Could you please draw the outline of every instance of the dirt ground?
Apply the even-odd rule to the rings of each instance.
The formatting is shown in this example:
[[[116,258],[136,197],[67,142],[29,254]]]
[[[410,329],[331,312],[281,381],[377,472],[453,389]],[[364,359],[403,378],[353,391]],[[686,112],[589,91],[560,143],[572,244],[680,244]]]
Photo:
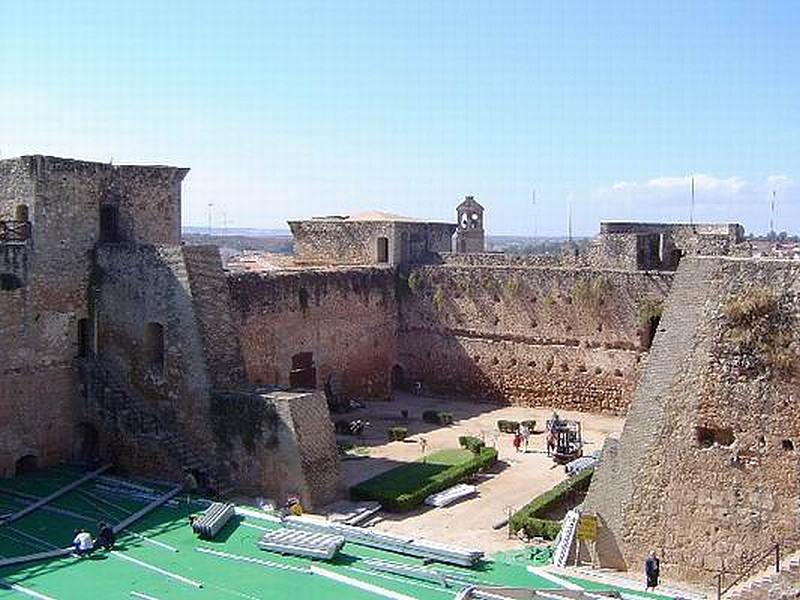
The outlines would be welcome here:
[[[364,447],[358,451],[367,457],[342,461],[343,478],[348,487],[399,465],[420,458],[424,439],[426,453],[446,448],[458,447],[458,437],[464,435],[482,436],[488,445],[499,449],[499,464],[493,471],[478,478],[478,496],[444,508],[421,508],[413,512],[400,515],[382,513],[384,520],[375,525],[376,530],[417,535],[438,541],[476,548],[488,553],[522,547],[520,540],[508,539],[507,528],[493,530],[493,525],[566,477],[563,467],[555,465],[545,454],[544,422],[554,411],[546,408],[534,409],[429,398],[396,392],[392,402],[370,403],[364,408],[334,418],[362,419],[371,423],[363,437],[339,437],[340,441],[354,442]],[[603,441],[610,436],[619,437],[624,423],[623,417],[564,411],[559,411],[560,416],[581,421],[585,456],[602,448]],[[536,419],[536,426],[526,453],[514,452],[511,435],[498,432],[496,423],[498,419],[519,420]],[[433,409],[453,413],[455,423],[447,428],[424,423],[421,418],[423,411]],[[409,438],[403,442],[387,442],[386,428],[393,425],[403,425],[409,427]],[[403,409],[409,410],[408,424],[400,416]]]

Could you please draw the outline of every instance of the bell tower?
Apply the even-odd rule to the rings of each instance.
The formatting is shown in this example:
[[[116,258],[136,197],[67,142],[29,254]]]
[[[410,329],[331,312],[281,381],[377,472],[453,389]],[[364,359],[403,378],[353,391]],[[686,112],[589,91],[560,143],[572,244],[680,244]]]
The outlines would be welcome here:
[[[485,237],[483,216],[484,214],[484,208],[475,200],[473,196],[466,196],[464,201],[456,207],[458,224],[456,236],[456,253],[480,253],[485,252]]]

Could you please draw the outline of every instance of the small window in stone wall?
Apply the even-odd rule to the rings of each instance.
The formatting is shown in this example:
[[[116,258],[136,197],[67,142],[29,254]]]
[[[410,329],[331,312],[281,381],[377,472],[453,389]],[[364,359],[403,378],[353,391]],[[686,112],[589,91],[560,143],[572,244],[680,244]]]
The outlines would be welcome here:
[[[388,238],[384,237],[378,237],[377,240],[377,263],[389,263],[389,242]]]
[[[99,238],[101,242],[120,242],[119,227],[119,218],[117,205],[112,204],[102,204],[100,207],[100,225]]]
[[[300,288],[298,292],[298,298],[300,309],[304,312],[308,310],[309,306],[309,296],[308,291],[304,288]]]
[[[712,427],[696,426],[695,431],[697,444],[701,448],[709,448],[716,444],[723,446],[731,446],[736,439],[731,428],[716,428]]]
[[[90,343],[88,319],[83,318],[78,320],[77,325],[78,358],[86,358],[89,354]]]
[[[794,444],[792,440],[790,439],[786,439],[782,440],[782,446],[783,450],[788,451],[793,451],[794,449]]]
[[[21,279],[17,275],[8,273],[2,273],[0,276],[0,290],[5,291],[9,291],[18,289],[23,287],[23,283]]]
[[[145,325],[144,340],[144,347],[146,364],[149,374],[156,377],[162,377],[164,373],[165,363],[164,329],[160,323],[154,322],[150,322]]]

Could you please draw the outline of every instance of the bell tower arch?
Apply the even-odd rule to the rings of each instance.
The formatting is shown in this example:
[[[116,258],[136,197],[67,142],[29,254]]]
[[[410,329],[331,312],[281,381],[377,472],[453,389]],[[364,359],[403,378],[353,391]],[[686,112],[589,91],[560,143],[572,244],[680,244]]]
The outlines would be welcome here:
[[[473,196],[466,196],[464,201],[459,204],[456,208],[458,225],[456,235],[456,252],[461,253],[480,253],[485,252],[484,207],[476,201]]]

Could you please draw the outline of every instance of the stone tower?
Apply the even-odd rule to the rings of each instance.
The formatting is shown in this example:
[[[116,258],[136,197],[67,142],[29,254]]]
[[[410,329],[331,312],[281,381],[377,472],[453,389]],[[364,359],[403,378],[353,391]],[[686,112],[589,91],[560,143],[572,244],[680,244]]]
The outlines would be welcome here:
[[[484,209],[472,196],[466,196],[464,201],[456,207],[458,226],[456,236],[456,252],[461,253],[480,253],[485,251],[485,236],[483,219]]]

